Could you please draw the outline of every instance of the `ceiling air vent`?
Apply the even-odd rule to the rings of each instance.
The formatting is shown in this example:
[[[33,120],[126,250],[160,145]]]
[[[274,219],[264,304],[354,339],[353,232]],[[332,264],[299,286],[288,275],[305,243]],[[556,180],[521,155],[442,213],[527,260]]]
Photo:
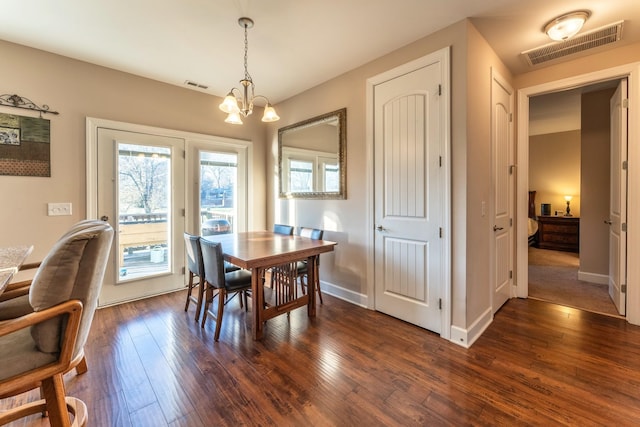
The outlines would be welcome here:
[[[202,89],[208,89],[208,86],[191,81],[190,80],[186,80],[185,83],[186,85],[199,88]]]
[[[622,38],[622,33],[623,21],[620,21],[591,31],[562,42],[550,44],[537,48],[522,52],[530,66],[532,66],[556,59],[613,43]]]

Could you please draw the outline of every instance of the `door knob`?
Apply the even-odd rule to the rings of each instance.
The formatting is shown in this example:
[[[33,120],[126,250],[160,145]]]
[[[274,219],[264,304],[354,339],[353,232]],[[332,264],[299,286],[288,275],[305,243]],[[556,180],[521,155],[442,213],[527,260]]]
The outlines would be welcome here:
[[[604,223],[610,225],[612,225],[612,221],[610,220],[604,220]]]
[[[495,225],[494,224],[493,230],[496,231],[503,230],[503,227],[499,227]]]
[[[109,216],[103,215],[100,219],[105,222],[107,222],[109,218],[107,217]]]
[[[385,230],[383,226],[381,225],[380,225],[376,227],[377,231],[383,231]]]

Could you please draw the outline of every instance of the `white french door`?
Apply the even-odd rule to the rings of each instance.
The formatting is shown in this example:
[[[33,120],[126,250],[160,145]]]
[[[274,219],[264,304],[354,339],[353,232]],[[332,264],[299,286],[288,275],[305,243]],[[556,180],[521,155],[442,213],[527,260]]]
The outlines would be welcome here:
[[[115,230],[115,237],[100,298],[100,306],[141,298],[181,288],[183,284],[184,246],[183,234],[185,220],[184,179],[185,161],[182,155],[185,143],[184,139],[104,128],[99,128],[97,139],[97,197],[97,212],[100,218],[106,218]]]

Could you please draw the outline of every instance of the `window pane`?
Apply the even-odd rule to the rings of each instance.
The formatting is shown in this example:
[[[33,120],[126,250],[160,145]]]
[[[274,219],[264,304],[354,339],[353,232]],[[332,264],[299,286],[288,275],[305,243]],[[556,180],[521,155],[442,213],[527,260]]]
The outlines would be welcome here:
[[[313,192],[313,162],[289,159],[289,175],[290,179],[289,188],[290,192]]]
[[[170,229],[171,181],[171,151],[168,147],[150,146],[118,143],[118,196],[119,230],[118,239],[119,243],[118,262],[119,281],[125,281],[168,272],[171,246],[169,236]]]
[[[221,153],[200,151],[200,197],[201,219],[201,235],[211,235],[233,233],[235,229],[234,225],[237,214],[237,202],[236,197],[237,191],[238,156],[234,153]]]

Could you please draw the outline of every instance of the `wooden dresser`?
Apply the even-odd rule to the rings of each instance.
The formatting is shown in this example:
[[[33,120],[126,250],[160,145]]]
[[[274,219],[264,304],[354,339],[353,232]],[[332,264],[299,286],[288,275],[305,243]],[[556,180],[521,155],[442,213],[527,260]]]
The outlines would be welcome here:
[[[575,252],[579,252],[579,229],[580,221],[578,217],[552,216],[538,216],[539,227],[538,236],[538,248]]]

